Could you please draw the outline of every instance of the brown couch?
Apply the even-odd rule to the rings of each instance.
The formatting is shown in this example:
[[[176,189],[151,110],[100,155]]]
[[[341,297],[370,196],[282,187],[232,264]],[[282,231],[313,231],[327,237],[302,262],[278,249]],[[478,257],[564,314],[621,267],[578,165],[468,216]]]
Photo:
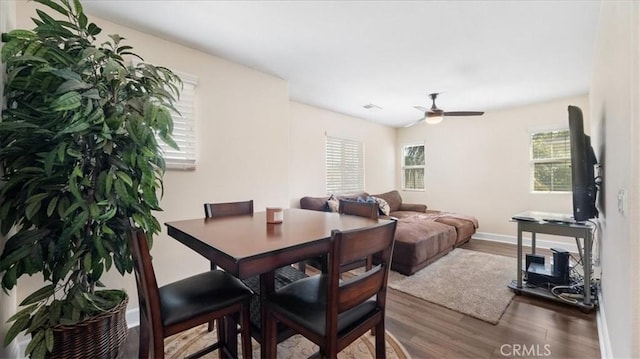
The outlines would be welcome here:
[[[467,242],[475,232],[479,225],[475,218],[467,216],[433,210],[427,210],[427,205],[403,203],[399,191],[394,190],[386,193],[371,195],[367,193],[336,197],[350,199],[365,198],[370,196],[384,199],[389,205],[389,216],[397,218],[396,241],[393,254],[392,269],[406,275],[411,275],[446,254],[454,248]],[[327,201],[330,197],[304,197],[300,199],[300,208],[322,211],[328,211]]]

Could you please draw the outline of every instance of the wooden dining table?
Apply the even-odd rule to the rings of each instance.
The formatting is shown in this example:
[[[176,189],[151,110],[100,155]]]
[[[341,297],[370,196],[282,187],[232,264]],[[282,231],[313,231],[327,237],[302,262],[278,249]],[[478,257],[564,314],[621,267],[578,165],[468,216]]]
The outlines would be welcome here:
[[[243,215],[214,218],[202,218],[167,222],[168,235],[174,238],[231,274],[241,279],[245,279],[255,275],[260,275],[260,292],[261,302],[274,288],[274,271],[278,268],[298,262],[308,258],[329,252],[331,232],[335,229],[344,231],[372,226],[387,219],[376,219],[333,213],[291,208],[283,210],[283,222],[278,224],[269,224],[266,220],[266,212],[256,212],[252,215]],[[276,358],[276,345],[263,341],[261,349],[261,358]],[[261,326],[262,330],[268,330],[272,326],[266,324],[265,306],[261,305],[262,316]],[[262,332],[262,338],[272,337]],[[235,343],[235,335],[231,340],[230,344]]]

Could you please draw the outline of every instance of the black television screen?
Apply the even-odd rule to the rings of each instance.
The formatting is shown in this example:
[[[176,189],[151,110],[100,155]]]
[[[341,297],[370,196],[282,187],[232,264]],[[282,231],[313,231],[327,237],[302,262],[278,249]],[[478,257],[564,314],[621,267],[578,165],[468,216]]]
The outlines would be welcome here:
[[[584,133],[584,128],[582,112],[580,108],[575,106],[568,106],[569,120],[569,126],[572,178],[573,208],[573,216],[575,221],[585,221],[598,216],[596,205],[597,188],[594,172],[594,167],[597,163],[596,157],[590,142],[590,137]]]

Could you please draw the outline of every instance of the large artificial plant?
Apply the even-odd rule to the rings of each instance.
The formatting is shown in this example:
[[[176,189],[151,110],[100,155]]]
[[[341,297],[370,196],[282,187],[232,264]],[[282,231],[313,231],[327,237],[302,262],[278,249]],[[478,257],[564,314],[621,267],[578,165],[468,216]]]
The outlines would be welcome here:
[[[72,325],[113,307],[123,300],[125,295],[121,290],[96,290],[104,273],[114,267],[122,274],[132,271],[132,260],[127,243],[127,235],[133,223],[151,235],[161,231],[153,212],[158,210],[165,165],[157,138],[174,147],[171,112],[179,92],[180,79],[169,69],[144,63],[118,35],[110,35],[104,43],[95,38],[102,31],[97,25],[88,21],[79,0],[34,0],[49,9],[52,15],[38,9],[34,30],[15,30],[2,34],[2,61],[6,66],[4,95],[6,102],[0,123],[0,232],[8,237],[0,258],[1,287],[5,290],[12,290],[21,276],[41,273],[45,285],[26,297],[21,304],[21,310],[8,320],[13,323],[3,341],[6,347],[21,331],[32,337],[25,352],[32,357],[43,357],[54,347],[53,330],[58,325]]]

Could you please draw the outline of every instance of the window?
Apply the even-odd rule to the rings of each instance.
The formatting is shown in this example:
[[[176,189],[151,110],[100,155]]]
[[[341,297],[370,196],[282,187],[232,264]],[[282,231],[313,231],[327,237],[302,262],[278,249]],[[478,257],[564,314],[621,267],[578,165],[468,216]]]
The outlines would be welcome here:
[[[195,169],[196,155],[196,146],[195,123],[194,111],[195,103],[195,88],[197,84],[197,78],[178,72],[174,72],[183,80],[183,86],[179,99],[175,105],[180,114],[172,113],[173,122],[174,122],[173,138],[180,150],[175,150],[160,140],[158,142],[163,153],[167,168],[170,169]]]
[[[364,146],[362,142],[358,141],[327,136],[326,141],[326,189],[328,194],[335,193],[342,194],[362,192],[364,189]]]
[[[412,145],[404,145],[403,150],[402,166],[403,172],[403,190],[424,190],[425,188],[424,178],[425,172],[425,148],[424,144],[416,144]]]
[[[532,191],[537,192],[569,192],[572,190],[571,185],[571,165],[569,130],[552,130],[554,131],[536,132],[531,134],[531,173]]]

